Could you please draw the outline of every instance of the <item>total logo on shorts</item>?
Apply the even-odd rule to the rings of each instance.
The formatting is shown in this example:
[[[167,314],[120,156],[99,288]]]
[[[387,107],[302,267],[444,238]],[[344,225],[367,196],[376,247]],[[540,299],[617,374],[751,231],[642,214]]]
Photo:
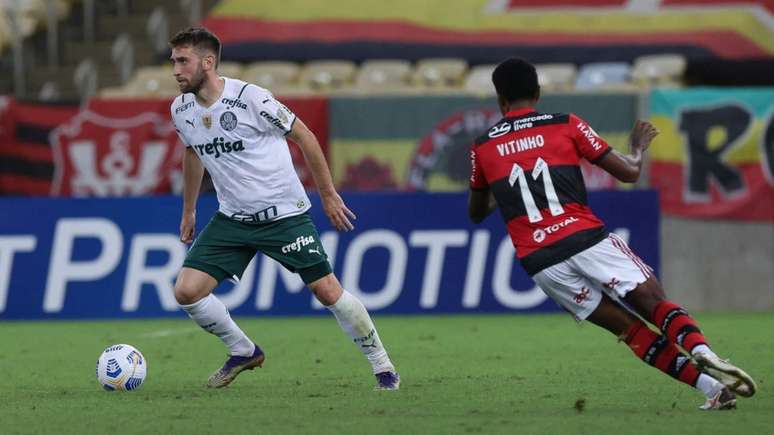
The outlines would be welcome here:
[[[552,234],[562,228],[566,227],[579,221],[576,217],[570,217],[561,222],[542,229],[536,229],[533,233],[533,240],[537,243],[542,243],[548,235]]]

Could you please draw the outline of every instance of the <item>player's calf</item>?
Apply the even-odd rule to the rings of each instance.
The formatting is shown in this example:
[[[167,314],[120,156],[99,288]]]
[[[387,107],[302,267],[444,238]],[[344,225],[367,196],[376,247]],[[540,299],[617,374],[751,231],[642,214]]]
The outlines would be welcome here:
[[[653,307],[651,320],[673,344],[681,347],[690,353],[700,372],[706,373],[742,397],[750,397],[756,392],[756,385],[753,379],[744,371],[717,356],[710,347],[707,340],[699,328],[697,323],[684,308],[673,302],[662,298]]]
[[[693,355],[699,352],[711,352],[707,341],[699,328],[697,323],[688,313],[684,308],[668,300],[662,300],[654,309],[652,317],[652,321],[672,343],[676,344],[684,349]]]
[[[648,364],[678,380],[703,392],[706,398],[706,403],[700,408],[705,410],[732,409],[736,407],[736,399],[732,392],[722,383],[710,375],[700,372],[692,363],[690,357],[684,355],[678,347],[664,336],[653,331],[642,321],[638,320],[631,324],[622,337],[626,343],[638,357]]]
[[[691,386],[695,386],[701,373],[690,362],[690,358],[682,354],[679,349],[664,336],[649,329],[642,321],[636,320],[623,335],[625,342],[638,357],[648,364],[658,369],[674,378]]]

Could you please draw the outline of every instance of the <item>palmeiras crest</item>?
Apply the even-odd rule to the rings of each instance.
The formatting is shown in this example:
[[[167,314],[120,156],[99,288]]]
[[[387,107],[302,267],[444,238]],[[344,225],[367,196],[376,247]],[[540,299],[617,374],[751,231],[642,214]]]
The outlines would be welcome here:
[[[223,130],[228,131],[234,130],[237,126],[238,120],[234,113],[230,111],[225,111],[220,117],[220,124]]]

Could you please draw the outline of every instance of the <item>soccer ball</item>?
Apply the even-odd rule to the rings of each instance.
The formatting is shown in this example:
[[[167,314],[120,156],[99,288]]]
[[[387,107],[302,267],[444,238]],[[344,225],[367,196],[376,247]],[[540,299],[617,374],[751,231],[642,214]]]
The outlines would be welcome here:
[[[124,344],[116,344],[105,349],[98,359],[96,369],[96,373],[97,379],[104,389],[109,391],[118,390],[134,390],[140,387],[145,379],[147,374],[147,362],[143,355],[137,349],[130,345]]]

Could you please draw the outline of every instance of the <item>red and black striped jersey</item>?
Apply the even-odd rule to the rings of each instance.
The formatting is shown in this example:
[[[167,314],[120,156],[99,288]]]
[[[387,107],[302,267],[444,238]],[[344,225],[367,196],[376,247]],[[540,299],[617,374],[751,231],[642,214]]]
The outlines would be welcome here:
[[[598,136],[586,122],[573,114],[542,114],[530,107],[509,112],[485,134],[476,140],[471,150],[472,168],[470,186],[473,190],[491,189],[502,215],[521,264],[530,275],[566,259],[601,241],[608,234],[603,222],[594,215],[587,203],[587,193],[579,164],[582,157],[595,164],[611,150],[608,144]]]

